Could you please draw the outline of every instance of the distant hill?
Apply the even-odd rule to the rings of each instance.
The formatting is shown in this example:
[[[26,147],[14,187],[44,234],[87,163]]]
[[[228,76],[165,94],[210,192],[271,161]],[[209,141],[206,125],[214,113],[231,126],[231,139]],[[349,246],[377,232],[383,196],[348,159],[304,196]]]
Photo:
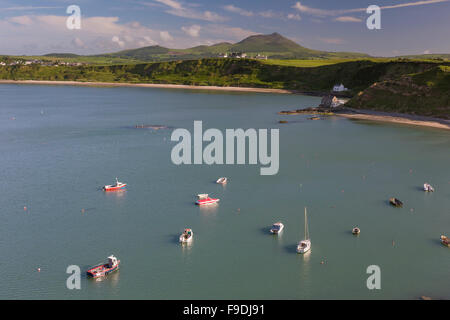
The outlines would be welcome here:
[[[80,55],[69,53],[52,53],[44,55],[44,57],[48,57],[63,58],[73,58],[80,57]]]
[[[371,56],[362,53],[344,52],[330,52],[314,50],[306,48],[289,39],[288,39],[277,33],[273,33],[268,35],[257,35],[251,36],[235,44],[224,42],[208,46],[204,45],[194,47],[186,49],[172,49],[159,46],[151,46],[105,54],[95,55],[90,57],[131,59],[146,62],[151,62],[177,60],[186,60],[218,57],[221,54],[233,52],[243,52],[251,57],[258,54],[265,55],[273,59],[320,59],[343,58],[367,58]],[[68,54],[50,54],[46,56],[61,57]]]
[[[418,55],[412,55],[400,56],[396,58],[416,59],[427,60],[425,59],[434,60],[450,60],[450,54],[422,54]]]

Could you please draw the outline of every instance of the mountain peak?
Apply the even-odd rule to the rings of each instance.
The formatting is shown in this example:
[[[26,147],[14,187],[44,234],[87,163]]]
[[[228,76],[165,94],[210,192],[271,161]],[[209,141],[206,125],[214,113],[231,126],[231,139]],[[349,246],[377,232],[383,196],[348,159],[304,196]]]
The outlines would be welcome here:
[[[252,35],[237,43],[232,48],[237,51],[252,52],[273,52],[296,51],[308,50],[291,40],[282,36],[276,32],[271,34],[266,35],[262,34],[258,35]]]

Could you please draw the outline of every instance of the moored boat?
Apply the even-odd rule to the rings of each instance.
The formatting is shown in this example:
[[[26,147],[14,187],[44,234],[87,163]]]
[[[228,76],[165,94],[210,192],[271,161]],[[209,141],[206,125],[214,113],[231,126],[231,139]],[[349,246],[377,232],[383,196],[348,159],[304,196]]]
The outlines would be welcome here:
[[[100,265],[98,265],[87,270],[87,274],[88,276],[93,278],[97,278],[108,275],[108,274],[113,272],[119,269],[120,260],[119,260],[113,255],[112,255],[108,257],[108,262]]]
[[[227,182],[227,178],[225,177],[221,177],[215,182],[218,184],[226,184]]]
[[[277,222],[273,224],[270,230],[271,233],[274,234],[278,234],[282,232],[284,228],[284,224],[280,222]]]
[[[430,184],[426,183],[424,185],[424,191],[429,192],[434,192],[434,189]]]
[[[390,204],[396,207],[401,207],[403,206],[403,202],[396,198],[393,197],[389,199]]]
[[[446,237],[448,236],[442,235],[441,235],[440,239],[442,244],[448,247],[450,247],[450,238]]]
[[[297,253],[301,253],[302,254],[308,252],[311,248],[311,241],[309,237],[308,226],[307,219],[307,215],[306,206],[305,208],[305,232],[304,239],[299,242],[296,249]]]
[[[198,199],[196,202],[197,205],[209,205],[217,203],[220,199],[208,197],[210,196],[207,194],[198,194]]]
[[[352,234],[355,235],[359,235],[360,233],[360,229],[358,227],[354,227],[352,230]]]
[[[116,191],[124,189],[127,185],[126,183],[119,182],[117,178],[116,179],[116,183],[112,185],[105,185],[103,188],[104,191]]]
[[[190,243],[192,241],[193,237],[193,233],[192,229],[188,228],[187,227],[181,235],[180,235],[179,239],[180,243],[184,244],[185,243]]]

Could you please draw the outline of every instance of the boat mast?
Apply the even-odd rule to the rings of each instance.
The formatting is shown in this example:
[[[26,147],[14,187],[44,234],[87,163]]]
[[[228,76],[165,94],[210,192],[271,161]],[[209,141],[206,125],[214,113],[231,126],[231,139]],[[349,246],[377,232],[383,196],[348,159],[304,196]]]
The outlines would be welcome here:
[[[305,206],[305,240],[309,240],[308,224],[307,221],[307,210]]]

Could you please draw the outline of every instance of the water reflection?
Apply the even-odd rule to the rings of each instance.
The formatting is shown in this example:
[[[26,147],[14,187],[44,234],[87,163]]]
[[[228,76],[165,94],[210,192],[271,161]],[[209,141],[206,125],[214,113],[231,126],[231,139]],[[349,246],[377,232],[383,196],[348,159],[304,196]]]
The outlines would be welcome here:
[[[208,215],[217,213],[218,208],[218,204],[217,203],[213,204],[204,206],[199,206],[199,209],[203,216],[204,215]]]
[[[119,190],[111,192],[104,192],[105,195],[111,197],[115,197],[119,198],[123,197],[126,193],[127,190],[125,189],[121,190]]]

